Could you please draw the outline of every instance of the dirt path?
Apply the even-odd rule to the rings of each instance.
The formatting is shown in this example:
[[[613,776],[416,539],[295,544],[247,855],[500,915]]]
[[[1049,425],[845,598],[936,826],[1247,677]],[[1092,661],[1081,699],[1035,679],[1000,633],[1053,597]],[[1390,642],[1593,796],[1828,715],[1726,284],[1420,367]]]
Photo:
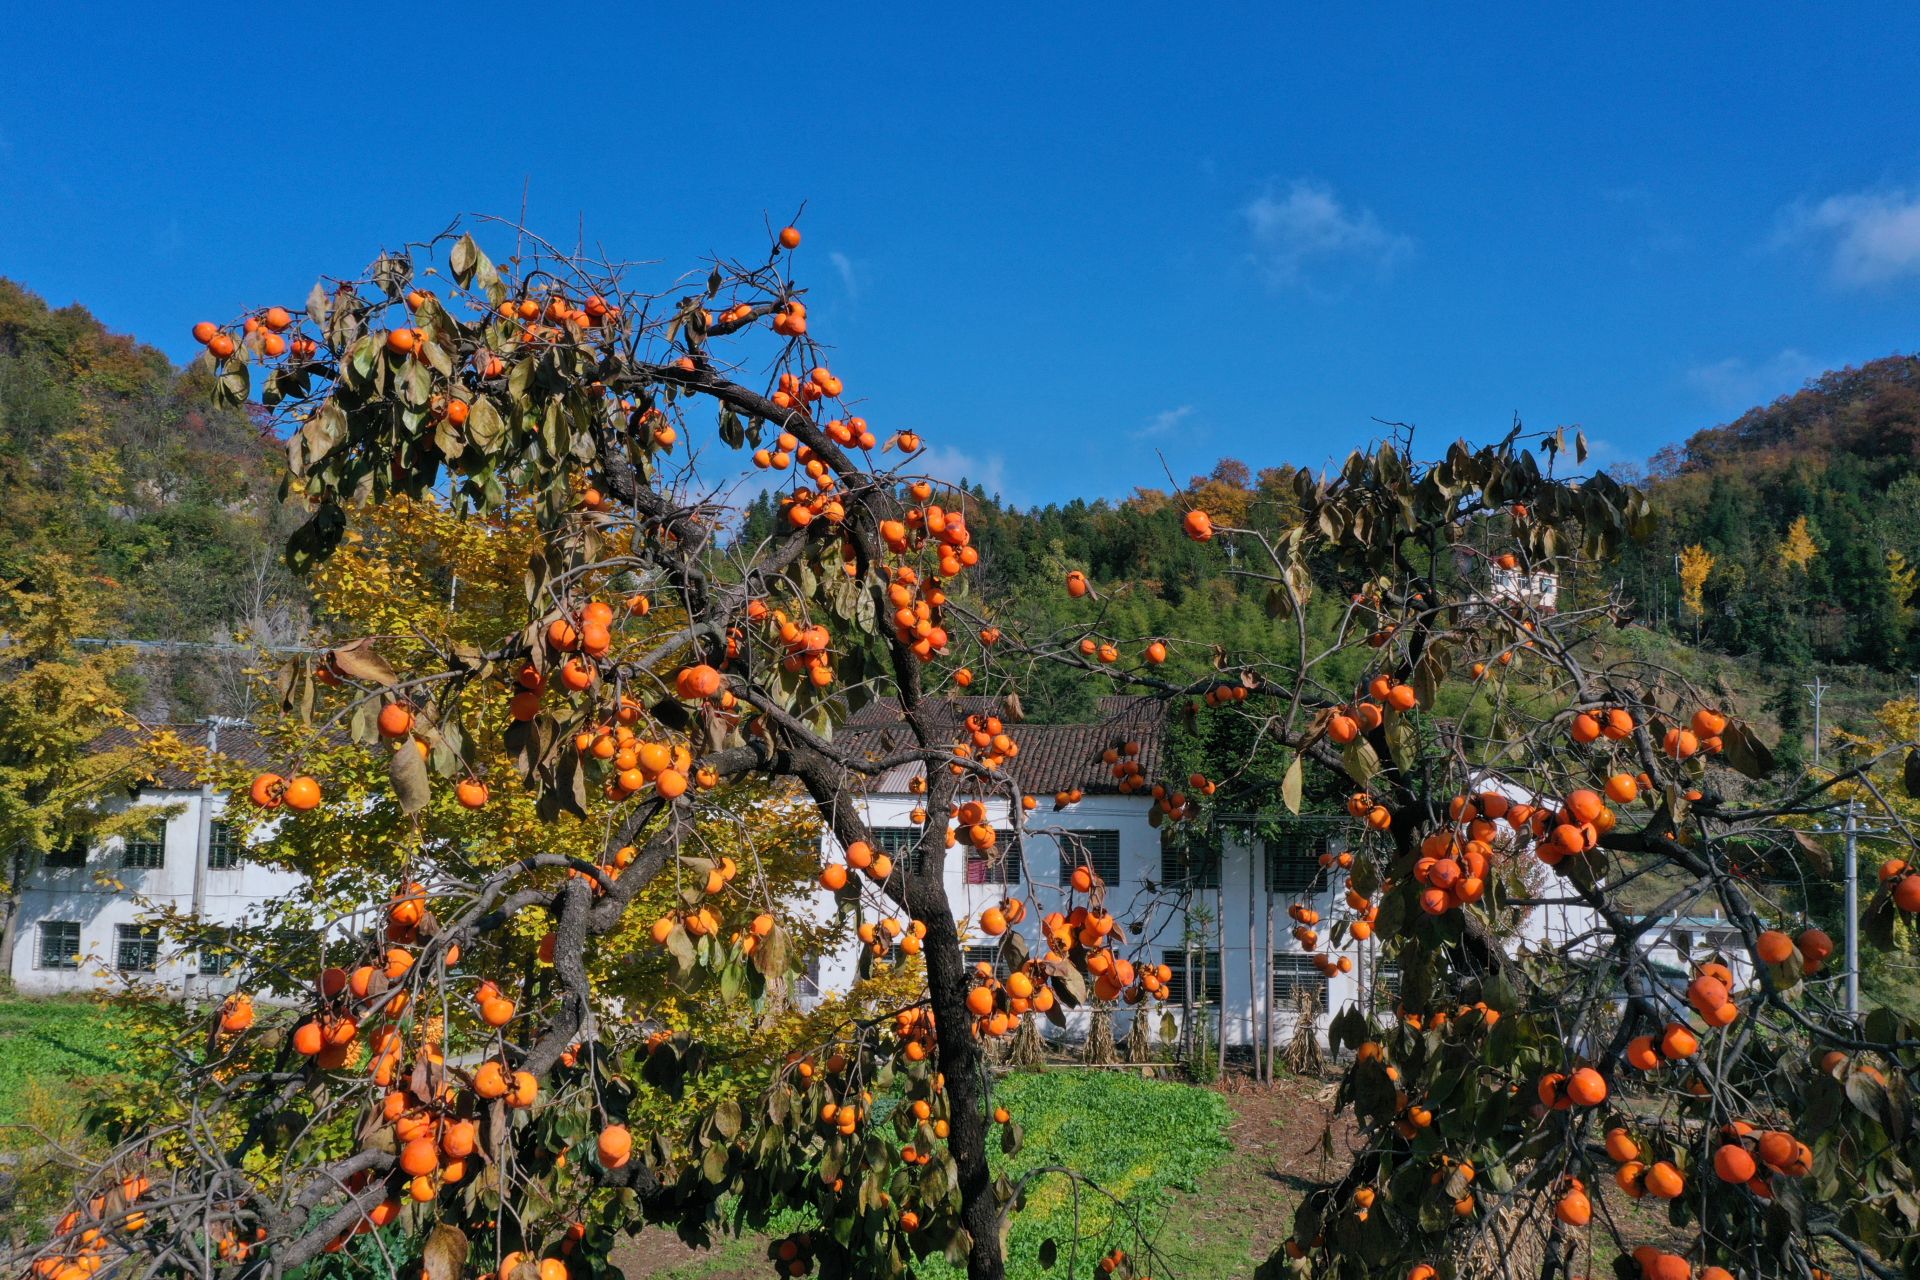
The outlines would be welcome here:
[[[1221,1092],[1233,1115],[1226,1132],[1235,1149],[1225,1161],[1202,1177],[1197,1193],[1181,1197],[1169,1210],[1160,1243],[1179,1277],[1245,1276],[1291,1233],[1293,1214],[1308,1186],[1336,1175],[1347,1163],[1346,1125],[1334,1131],[1332,1155],[1322,1150],[1333,1096],[1333,1084],[1305,1078],[1287,1078],[1265,1088],[1234,1079]]]

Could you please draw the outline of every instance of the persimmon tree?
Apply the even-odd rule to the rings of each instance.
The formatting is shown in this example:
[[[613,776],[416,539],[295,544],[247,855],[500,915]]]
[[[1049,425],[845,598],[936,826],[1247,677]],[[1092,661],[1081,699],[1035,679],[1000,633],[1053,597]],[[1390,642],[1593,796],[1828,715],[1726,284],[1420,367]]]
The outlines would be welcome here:
[[[304,837],[316,856],[383,868],[390,881],[354,912],[318,913],[305,973],[242,954],[241,992],[221,1007],[189,1071],[180,1114],[126,1140],[37,1264],[51,1276],[115,1266],[276,1276],[340,1256],[387,1268],[417,1254],[436,1277],[472,1264],[509,1280],[599,1273],[615,1230],[660,1221],[703,1239],[725,1202],[747,1223],[798,1207],[821,1225],[773,1246],[786,1274],[894,1274],[938,1251],[983,1277],[1001,1274],[1001,1231],[1019,1191],[988,1171],[989,1130],[1013,1148],[1019,1129],[990,1106],[981,1044],[1025,1015],[1139,984],[1091,884],[1049,953],[1018,956],[1004,986],[971,971],[941,881],[950,844],[992,845],[982,801],[997,794],[1026,809],[1001,768],[1017,749],[1013,725],[978,716],[961,739],[928,695],[991,635],[946,629],[973,553],[962,511],[944,512],[928,479],[910,475],[916,434],[870,429],[809,332],[804,298],[785,270],[799,233],[787,228],[761,263],[716,262],[665,295],[630,288],[631,268],[559,253],[516,230],[522,249],[502,271],[468,233],[382,255],[364,277],[316,285],[302,315],[276,305],[196,331],[218,396],[258,402],[284,425],[289,493],[311,511],[286,548],[291,566],[311,573],[359,534],[353,520],[396,501],[437,502],[482,521],[523,512],[533,539],[513,617],[487,636],[430,615],[392,617],[281,673],[280,705],[312,735],[246,791],[292,842],[336,805],[355,816]],[[704,1046],[650,1017],[648,1006],[703,982],[757,998],[803,959],[765,879],[708,834],[791,792],[803,796],[844,855],[818,872],[867,941],[869,963],[926,979],[888,1007],[811,1022],[815,1043],[780,1058],[761,1097],[718,1101],[692,1130],[634,1131],[646,1092],[697,1091]],[[904,765],[921,769],[930,819],[912,861],[878,853],[856,802],[862,780]],[[896,698],[912,744],[881,759],[859,758],[833,741],[833,725],[878,692]],[[603,963],[637,925],[676,962],[673,990],[634,989]],[[752,545],[730,534],[729,501],[768,479],[781,488],[781,530]],[[487,819],[505,786],[524,794],[551,841],[511,832],[512,859],[486,857]],[[328,764],[344,733],[385,773],[377,796],[363,768]],[[366,837],[392,808],[414,824],[383,849]],[[765,359],[774,372],[752,388],[735,371]],[[485,770],[493,749],[512,762],[512,778]]]
[[[1914,1263],[1907,1077],[1915,1031],[1892,1013],[1844,1018],[1822,971],[1831,945],[1761,873],[1811,856],[1793,827],[1878,784],[1867,766],[1766,791],[1772,761],[1753,731],[1673,674],[1606,645],[1629,602],[1545,597],[1492,583],[1579,577],[1652,518],[1644,495],[1605,476],[1561,473],[1564,438],[1521,436],[1416,462],[1405,439],[1357,453],[1334,475],[1296,474],[1285,533],[1230,527],[1193,501],[1168,512],[1198,544],[1236,539],[1235,574],[1269,601],[1271,642],[1237,653],[1196,637],[1114,635],[1108,585],[1070,568],[1060,585],[1080,621],[1029,634],[968,592],[975,562],[964,502],[914,472],[918,433],[877,425],[811,330],[786,228],[761,261],[714,261],[665,291],[637,288],[642,269],[557,251],[519,229],[503,268],[460,228],[314,288],[303,315],[275,306],[196,331],[220,395],[258,399],[285,427],[289,489],[312,513],[287,548],[296,569],[324,564],[371,505],[433,499],[480,517],[525,508],[533,547],[497,635],[354,635],[282,676],[287,714],[377,743],[393,802],[419,826],[386,888],[343,919],[316,921],[310,973],[267,976],[219,1011],[184,1081],[182,1117],[129,1138],[86,1185],[39,1266],[68,1280],[111,1266],[206,1275],[282,1275],[331,1258],[524,1280],[600,1275],[615,1232],[668,1222],[693,1239],[797,1208],[818,1225],[769,1246],[784,1274],[899,1275],[937,1251],[979,1278],[1003,1275],[1002,1230],[1032,1185],[993,1176],[988,1143],[1019,1144],[1019,1124],[992,1102],[983,1044],[1088,999],[1140,1004],[1165,988],[1085,866],[1057,885],[1026,877],[978,920],[958,919],[942,885],[959,846],[1001,857],[988,802],[1005,802],[1017,845],[1050,821],[1005,768],[1020,750],[1017,697],[954,726],[947,692],[1007,695],[1041,669],[1165,699],[1193,717],[1245,717],[1264,770],[1281,751],[1277,802],[1299,808],[1309,773],[1350,778],[1345,804],[1386,850],[1325,868],[1348,905],[1335,921],[1295,903],[1296,938],[1325,965],[1365,934],[1400,975],[1395,1019],[1338,1011],[1331,1030],[1351,1061],[1340,1095],[1362,1137],[1341,1177],[1309,1195],[1274,1270],[1343,1275],[1583,1270],[1598,1238],[1660,1280],[1711,1268],[1809,1276],[1838,1255],[1885,1276]],[[680,892],[674,911],[645,923],[686,984],[718,983],[755,995],[799,960],[786,928],[710,855],[699,834],[774,788],[804,795],[838,851],[819,871],[880,967],[926,986],[813,1026],[752,1100],[722,1100],[686,1127],[634,1132],[641,1095],[698,1085],[701,1045],[650,1020],[644,989],[610,998],[595,964],[664,880]],[[436,825],[436,795],[484,816],[510,785],[554,835],[501,865],[461,865]],[[1712,956],[1678,979],[1650,959],[1661,918],[1711,897],[1759,963],[1750,985]],[[1184,780],[1154,779],[1116,748],[1117,789],[1151,796],[1156,823],[1199,822],[1245,762],[1226,758]],[[859,803],[866,779],[917,769],[922,837],[898,863],[876,848]],[[252,800],[294,828],[346,797],[299,755],[251,783]],[[833,732],[852,710],[879,695],[896,699],[906,744],[880,755],[851,750]],[[1143,1231],[1085,1254],[1107,1275],[1170,1274]],[[513,777],[477,776],[479,704],[492,705]],[[776,531],[745,539],[735,512],[767,484],[779,495]],[[1006,978],[968,967],[961,944],[969,931],[1000,935]],[[1582,928],[1521,945],[1528,919],[1581,911]],[[1652,912],[1628,909],[1635,885],[1681,879]],[[581,825],[599,818],[595,857],[580,856]],[[1654,1247],[1645,1204],[1669,1216]]]

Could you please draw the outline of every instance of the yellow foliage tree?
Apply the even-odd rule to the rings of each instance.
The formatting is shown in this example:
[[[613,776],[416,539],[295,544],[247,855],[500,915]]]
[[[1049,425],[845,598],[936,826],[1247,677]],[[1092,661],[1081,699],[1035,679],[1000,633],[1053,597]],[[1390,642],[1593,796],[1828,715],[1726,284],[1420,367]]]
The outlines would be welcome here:
[[[84,578],[70,558],[52,553],[33,559],[28,575],[0,583],[0,852],[0,891],[4,891],[4,928],[0,932],[0,954],[11,955],[16,895],[22,878],[48,850],[113,833],[130,822],[99,803],[111,790],[125,790],[138,756],[132,749],[103,752],[92,749],[102,731],[126,718],[121,696],[114,682],[124,664],[125,650],[82,651],[76,640],[99,630],[101,590]]]
[[[1897,615],[1903,622],[1909,619],[1914,611],[1912,601],[1916,591],[1920,586],[1920,566],[1912,565],[1898,549],[1889,549],[1886,555],[1886,565],[1889,591]]]
[[[1703,590],[1715,563],[1715,557],[1701,545],[1695,544],[1680,552],[1679,576],[1681,581],[1683,602],[1697,616],[1704,612]]]
[[[1781,559],[1795,569],[1804,572],[1819,553],[1819,549],[1810,532],[1807,518],[1803,513],[1791,523],[1780,549]]]
[[[503,743],[510,715],[504,701],[470,685],[456,696],[439,700],[430,688],[390,696],[415,714],[416,732],[390,740],[362,716],[342,721],[324,699],[271,722],[280,749],[342,802],[257,825],[249,857],[299,871],[312,881],[311,895],[269,904],[262,926],[222,935],[255,972],[287,972],[294,982],[313,980],[312,930],[401,882],[444,876],[477,878],[526,858],[564,856],[583,868],[602,862],[617,804],[604,795],[588,794],[584,820],[543,819]],[[654,921],[708,912],[717,923],[714,943],[752,952],[751,922],[762,913],[777,917],[779,946],[810,955],[845,936],[839,919],[818,924],[794,906],[805,902],[819,869],[817,816],[796,792],[742,779],[717,792],[679,863],[652,881],[587,961],[596,989],[643,1006],[667,1030],[696,1032],[719,1064],[735,1049],[744,1064],[766,1061],[769,1048],[800,1029],[781,986],[753,993],[743,979],[678,987],[685,964],[649,935]],[[469,651],[527,607],[524,574],[541,538],[536,518],[525,503],[483,515],[455,511],[442,502],[398,497],[361,509],[341,549],[311,577],[318,623],[330,634],[373,638],[404,667],[431,665],[434,656]],[[451,786],[434,786],[413,813],[397,794],[395,756],[415,752],[453,752],[467,781],[486,787],[485,804],[470,808]],[[628,606],[629,590],[611,592],[626,615],[616,650],[638,653],[686,621],[676,609]],[[496,968],[471,976],[508,986],[537,965],[545,925],[530,918]],[[722,1070],[680,1102],[689,1109],[755,1084],[753,1073]],[[163,734],[149,744],[155,755],[189,771],[203,767],[203,754]],[[218,783],[235,795],[246,791],[252,768],[230,760],[219,765]],[[458,1015],[445,1033],[455,1045],[475,1027]],[[164,920],[173,937],[192,934],[196,921]],[[555,888],[572,872],[556,865],[546,875]],[[709,869],[734,868],[718,887],[709,882]],[[235,815],[259,818],[253,806],[237,805]]]

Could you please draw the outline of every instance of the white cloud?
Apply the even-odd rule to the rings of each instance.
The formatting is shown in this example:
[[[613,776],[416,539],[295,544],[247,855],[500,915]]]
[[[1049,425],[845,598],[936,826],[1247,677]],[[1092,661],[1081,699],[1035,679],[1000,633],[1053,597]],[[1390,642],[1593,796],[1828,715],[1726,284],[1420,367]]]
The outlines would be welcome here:
[[[856,300],[859,294],[859,282],[853,261],[845,254],[836,250],[828,252],[829,261],[839,275],[845,292],[849,300]]]
[[[1309,179],[1294,179],[1282,192],[1274,183],[1241,210],[1254,244],[1254,256],[1274,286],[1282,288],[1304,284],[1310,266],[1342,263],[1366,266],[1383,275],[1414,248],[1410,237],[1388,230],[1370,209],[1345,206],[1329,185]]]
[[[1799,390],[1805,382],[1833,366],[1829,363],[1793,348],[1787,348],[1763,359],[1753,361],[1737,356],[1686,370],[1686,381],[1714,410],[1726,412],[1743,411]]]
[[[922,475],[936,482],[957,485],[964,479],[970,486],[978,485],[990,496],[997,494],[1007,496],[1005,461],[998,454],[976,455],[948,446],[930,446],[898,465],[903,474]]]
[[[1160,411],[1154,415],[1145,425],[1131,433],[1132,438],[1138,439],[1152,438],[1170,434],[1195,412],[1194,406],[1188,404]]]
[[[1874,287],[1909,275],[1920,275],[1920,196],[1900,192],[1859,192],[1831,196],[1813,205],[1797,205],[1783,213],[1778,240],[1783,243],[1817,242],[1830,248],[1832,274],[1837,283],[1852,287]]]

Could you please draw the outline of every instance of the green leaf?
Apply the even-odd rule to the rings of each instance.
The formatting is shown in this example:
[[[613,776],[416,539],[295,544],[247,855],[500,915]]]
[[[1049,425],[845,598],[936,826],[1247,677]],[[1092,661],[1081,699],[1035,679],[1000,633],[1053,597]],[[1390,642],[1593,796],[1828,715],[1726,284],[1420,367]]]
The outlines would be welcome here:
[[[694,967],[696,957],[692,940],[681,923],[676,922],[666,941],[666,948],[677,964],[682,977]]]
[[[1371,744],[1363,738],[1357,737],[1343,748],[1342,764],[1345,771],[1359,784],[1365,787],[1381,770],[1381,763]]]
[[[464,424],[468,440],[484,453],[492,453],[506,430],[506,426],[497,409],[488,397],[482,396],[471,402],[468,421]]]
[[[470,233],[463,235],[450,252],[449,263],[456,281],[460,286],[465,287],[470,284],[478,260],[481,256],[479,248]]]
[[[391,754],[389,762],[389,775],[395,795],[404,814],[412,815],[425,808],[430,799],[431,785],[426,762],[411,741],[402,741]]]
[[[399,681],[394,669],[373,647],[371,638],[361,638],[335,648],[329,654],[329,660],[336,670],[353,680],[391,686]]]
[[[236,407],[246,402],[250,388],[250,374],[247,364],[236,356],[226,361],[223,370],[215,381],[214,396],[216,402]]]
[[[423,1280],[459,1280],[471,1248],[466,1235],[457,1227],[442,1223],[429,1234],[422,1253]]]
[[[706,1181],[717,1185],[725,1179],[728,1165],[728,1148],[723,1145],[709,1146],[702,1158],[701,1166],[702,1176]]]
[[[459,427],[455,426],[449,419],[443,417],[436,423],[434,433],[435,444],[442,457],[449,463],[457,461],[465,451],[465,443]]]

